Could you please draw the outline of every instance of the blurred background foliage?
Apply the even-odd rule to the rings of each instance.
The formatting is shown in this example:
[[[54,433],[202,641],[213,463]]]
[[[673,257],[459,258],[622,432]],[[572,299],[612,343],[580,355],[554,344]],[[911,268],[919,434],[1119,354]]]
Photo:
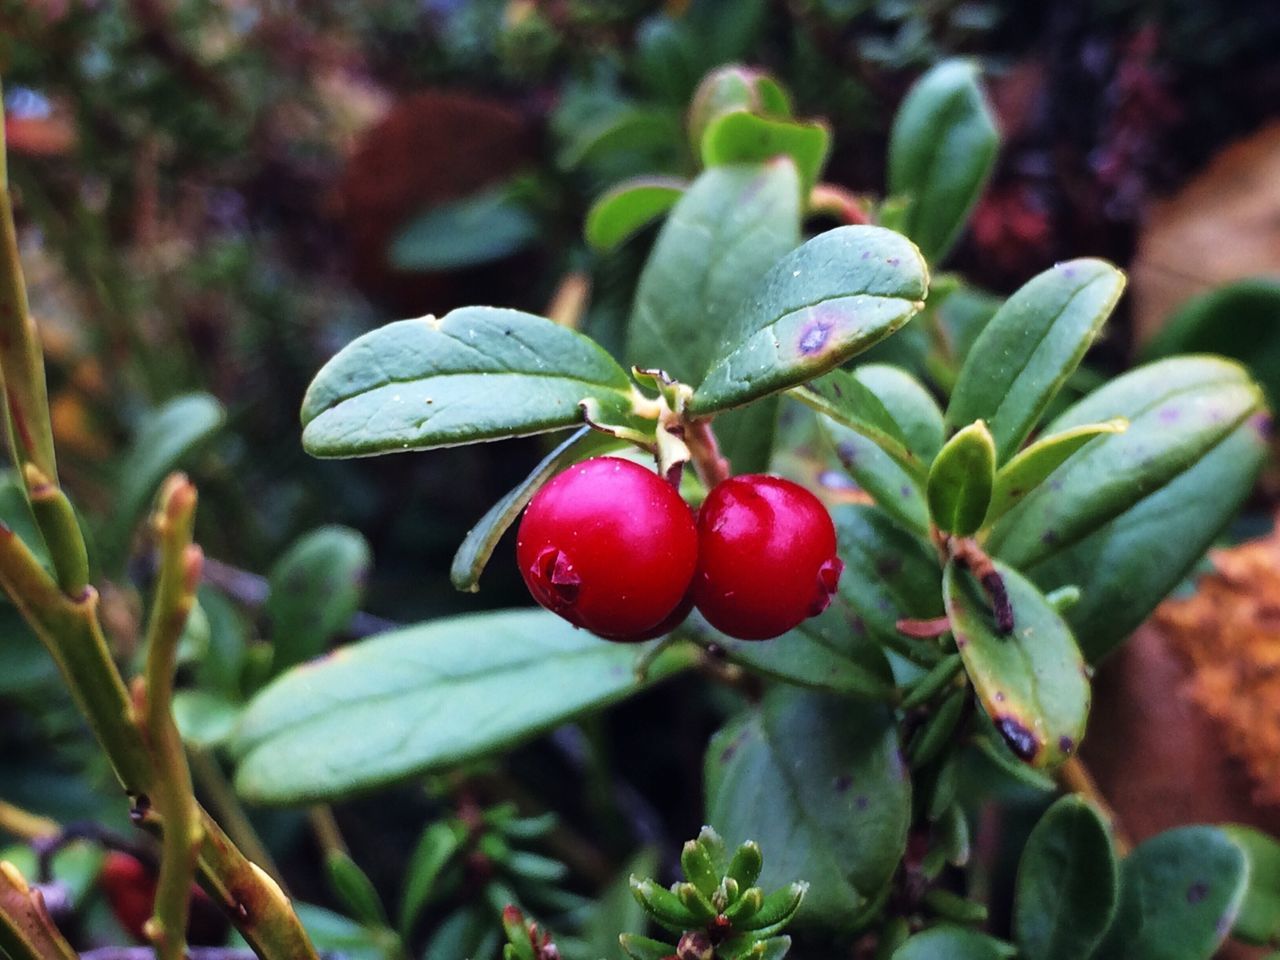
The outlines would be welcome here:
[[[732,61],[766,67],[794,93],[797,115],[827,118],[836,147],[827,178],[856,193],[881,191],[889,123],[910,82],[940,57],[968,54],[981,60],[1004,144],[996,173],[948,267],[1000,295],[1062,257],[1096,255],[1130,265],[1148,212],[1226,144],[1274,119],[1280,96],[1280,9],[1270,0],[1057,0],[1033,5],[1007,0],[391,0],[0,0],[0,72],[24,266],[46,353],[63,480],[95,533],[95,561],[113,644],[126,661],[137,651],[140,597],[152,574],[132,535],[156,481],[174,463],[189,469],[201,492],[198,538],[213,561],[186,660],[202,696],[187,699],[189,738],[215,745],[229,709],[283,666],[321,653],[331,640],[396,622],[527,602],[512,562],[495,561],[478,596],[453,593],[445,571],[467,528],[545,452],[541,439],[366,461],[316,462],[302,453],[296,416],[306,384],[322,362],[358,333],[388,320],[482,302],[568,317],[616,349],[652,229],[613,254],[589,250],[581,226],[592,199],[623,176],[694,171],[683,111],[701,76]],[[637,847],[696,834],[703,745],[723,714],[717,696],[681,696],[683,680],[447,783],[408,787],[338,809],[342,830],[378,889],[393,888],[424,819],[467,817],[469,835],[486,800],[515,795],[561,814],[542,851],[571,863],[578,894],[596,892]],[[108,776],[39,650],[6,604],[0,613],[0,782],[6,799],[62,820],[91,818],[124,827]],[[1280,366],[1256,330],[1274,330],[1276,283],[1261,279],[1190,305],[1147,347],[1122,312],[1092,359],[1097,370],[1114,371],[1143,356],[1207,348],[1252,360],[1275,400]],[[314,863],[318,854],[303,812],[253,814],[275,856]],[[483,923],[436,906],[453,938],[488,935]],[[226,785],[212,752],[196,764],[202,792],[215,797]],[[902,336],[891,358],[924,369],[927,346]],[[298,609],[288,599],[310,582],[328,597],[323,610]],[[304,870],[296,892],[334,906],[340,899]],[[528,855],[518,876],[561,873]],[[950,309],[990,312],[976,292]],[[460,865],[458,885],[493,883]]]

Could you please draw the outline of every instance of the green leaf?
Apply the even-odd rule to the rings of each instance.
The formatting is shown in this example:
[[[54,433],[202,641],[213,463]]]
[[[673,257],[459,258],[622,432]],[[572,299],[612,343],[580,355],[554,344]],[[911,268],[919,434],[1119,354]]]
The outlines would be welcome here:
[[[448,271],[489,263],[507,257],[532,245],[539,237],[538,223],[526,207],[513,197],[510,184],[500,184],[483,189],[474,195],[430,208],[410,220],[393,238],[387,251],[387,262],[393,269],[405,271]]]
[[[806,197],[818,181],[830,151],[831,132],[823,122],[799,122],[786,119],[773,119],[742,110],[720,114],[708,124],[701,138],[700,151],[703,165],[708,168],[733,164],[769,161],[778,156],[787,156],[793,161],[799,174],[801,187]]]
[[[907,473],[913,476],[923,476],[924,463],[909,447],[901,428],[879,397],[852,372],[838,368],[806,384],[793,388],[790,394],[813,409],[874,443]]]
[[[1119,415],[1131,422],[1125,433],[1100,437],[1076,454],[993,526],[987,545],[992,552],[1026,572],[1046,592],[1071,584],[1080,587],[1082,600],[1065,612],[1089,659],[1096,661],[1140,623],[1162,598],[1176,585],[1230,520],[1251,489],[1266,454],[1267,417],[1259,390],[1240,366],[1214,357],[1184,357],[1144,366],[1121,376],[1074,406],[1047,429],[1056,432]]]
[[[982,705],[1016,756],[1035,767],[1054,767],[1075,753],[1084,734],[1090,699],[1090,689],[1083,659],[1069,627],[1033,585],[1010,567],[997,563],[1014,614],[1014,632],[1002,636],[995,628],[985,597],[972,576],[952,561],[945,570],[943,586],[946,608],[959,651]]]
[[[930,928],[913,936],[892,954],[891,960],[1003,960],[1014,955],[1008,944],[966,927],[945,923]]]
[[[200,749],[208,749],[222,745],[232,736],[241,713],[241,705],[213,692],[192,689],[176,691],[173,698],[174,719],[184,742]]]
[[[905,370],[892,365],[867,363],[858,366],[853,372],[855,379],[873,392],[897,425],[910,450],[926,463],[930,463],[944,444],[944,415],[927,388]]]
[[[894,689],[888,665],[879,647],[869,639],[856,614],[843,597],[839,596],[819,617],[811,618],[773,642],[743,641],[715,633],[715,642],[731,660],[759,673],[799,685],[833,693],[884,700],[892,697]]]
[[[995,473],[995,451],[993,439],[984,422],[980,420],[957,432],[941,450],[931,466],[928,479],[927,494],[931,519],[941,531],[962,536],[970,536],[980,528],[990,505]]]
[[[987,180],[995,161],[999,138],[995,121],[979,86],[977,66],[967,61],[947,60],[932,68],[915,83],[900,107],[893,125],[888,151],[888,187],[890,194],[909,198],[903,217],[902,230],[918,244],[931,264],[943,259],[960,233]]]
[[[595,455],[618,445],[618,440],[583,426],[570,435],[550,452],[523,481],[496,502],[467,534],[454,557],[451,568],[451,581],[456,589],[467,592],[478,592],[480,576],[503,535],[540,488],[564,467],[585,457]]]
[[[597,251],[607,252],[619,246],[636,233],[668,211],[682,196],[687,186],[686,181],[665,177],[643,177],[626,181],[614,187],[595,201],[586,216],[585,235],[588,244]]]
[[[711,122],[725,114],[738,111],[746,111],[758,116],[786,120],[792,117],[792,107],[788,93],[772,77],[761,71],[733,64],[718,68],[707,75],[698,86],[689,109],[687,122],[690,144],[696,154],[701,154],[704,134]]]
[[[625,371],[593,340],[543,318],[514,310],[486,307],[463,307],[441,318],[427,317],[390,323],[353,340],[321,369],[307,391],[301,410],[304,447],[315,457],[348,457],[429,448],[538,433],[582,423],[580,404],[587,399],[598,403],[610,422],[625,422],[631,407],[631,383]]]
[[[385,927],[387,923],[385,911],[372,882],[350,856],[341,850],[331,849],[325,853],[325,866],[330,887],[339,901],[346,907],[353,919],[370,926]]]
[[[760,282],[725,333],[712,366],[689,404],[694,414],[710,414],[810,380],[847,361],[897,330],[921,309],[928,285],[928,271],[916,247],[902,236],[875,226],[842,226],[819,235],[778,261]]]
[[[1183,353],[1215,353],[1235,359],[1246,365],[1263,386],[1273,407],[1280,399],[1280,281],[1274,278],[1256,277],[1229,283],[1193,298],[1180,306],[1142,351],[1143,359],[1155,359]]]
[[[769,690],[761,703],[732,721],[711,740],[706,757],[707,820],[732,844],[755,839],[766,853],[759,885],[769,889],[801,878],[812,884],[796,922],[812,926],[843,927],[886,885],[904,853],[911,811],[910,782],[903,767],[891,712],[882,706],[780,687]]]
[[[796,170],[790,163],[715,168],[701,174],[675,206],[663,227],[638,282],[625,353],[628,362],[641,368],[660,368],[680,382],[695,384],[702,380],[737,309],[761,275],[799,243],[800,195]]]
[[[1112,265],[1101,260],[1079,259],[1057,265],[1029,281],[1010,297],[987,324],[969,352],[961,370],[946,413],[947,422],[953,429],[978,419],[985,419],[995,440],[999,464],[1007,461],[1017,450],[1071,373],[1075,370],[1124,289],[1124,275]]]
[[[303,665],[278,678],[250,702],[232,747],[240,759],[236,780],[239,793],[255,803],[297,803],[330,799],[484,756],[549,729],[577,715],[603,707],[645,688],[632,674],[636,659],[647,647],[606,643],[542,610],[517,610],[453,617],[395,631],[339,649],[321,662]],[[690,648],[670,648],[648,669],[650,683],[689,665],[694,657]]]
[[[1087,960],[1105,933],[1117,908],[1119,892],[1119,873],[1108,826],[1090,803],[1072,794],[1057,801],[1041,819],[1028,838],[1018,868],[1014,915],[1015,938],[1027,960]]]
[[[1280,945],[1280,841],[1254,828],[1243,825],[1224,825],[1221,830],[1245,852],[1249,865],[1248,889],[1232,932],[1233,937],[1248,943],[1275,947]]]
[[[322,654],[336,635],[342,632],[361,605],[371,562],[370,548],[362,535],[346,527],[328,526],[310,532],[297,540],[276,563],[270,573],[266,611],[270,621],[273,650],[272,669],[276,673]]]
[[[657,239],[637,285],[624,355],[636,367],[662,369],[679,381],[694,385],[703,379],[726,330],[759,277],[800,241],[800,189],[796,170],[790,162],[761,165],[716,167],[701,174],[672,210]],[[723,452],[738,472],[765,469],[771,447],[776,411],[772,404],[760,404],[756,409],[734,413],[716,422]]]
[[[351,960],[403,960],[403,947],[395,936],[388,931],[370,928],[326,909],[306,903],[294,901],[293,907],[319,953],[338,955]]]
[[[1191,825],[1167,831],[1140,844],[1122,865],[1120,902],[1113,924],[1091,960],[1208,960],[1227,937],[1244,900],[1248,879],[1248,862],[1242,850],[1218,828]]]
[[[471,902],[453,911],[436,927],[422,952],[422,960],[458,960],[463,957],[472,960],[495,960],[499,954],[499,946],[503,939],[500,925],[495,922],[490,910],[483,903]]]
[[[403,882],[398,921],[399,934],[407,940],[412,934],[414,928],[424,909],[439,896],[439,880],[444,871],[461,854],[466,836],[465,829],[451,821],[435,821],[425,828],[409,861]]]
[[[922,482],[892,457],[877,443],[865,435],[831,419],[823,417],[820,426],[844,469],[881,509],[906,530],[925,536],[929,536],[929,511]]]
[[[611,156],[638,152],[673,153],[683,140],[680,114],[676,111],[661,107],[621,105],[615,109],[603,112],[600,118],[582,128],[557,154],[556,165],[564,170],[571,170],[585,165],[607,162]]]
[[[174,398],[150,414],[140,426],[116,473],[118,479],[117,496],[112,515],[100,540],[110,566],[122,563],[136,524],[149,505],[163,479],[173,470],[189,462],[221,427],[225,419],[225,410],[216,399],[206,394],[196,393]]]
[[[868,505],[843,505],[832,510],[840,552],[846,568],[838,584],[839,595],[856,616],[851,631],[854,635],[865,635],[883,647],[897,650],[904,640],[895,625],[899,619],[931,619],[944,614],[941,592],[941,574],[935,553],[921,540],[897,526],[883,510]]]
[[[200,689],[215,692],[227,699],[237,701],[243,696],[242,683],[247,657],[248,628],[242,611],[218,589],[207,583],[200,586],[198,593],[198,602],[206,617],[209,627],[209,637],[205,655],[195,666],[195,685]]]
[[[1036,488],[1074,453],[1096,437],[1105,434],[1123,433],[1129,423],[1121,417],[1101,423],[1086,424],[1043,437],[1019,452],[996,473],[986,524],[993,523]]]

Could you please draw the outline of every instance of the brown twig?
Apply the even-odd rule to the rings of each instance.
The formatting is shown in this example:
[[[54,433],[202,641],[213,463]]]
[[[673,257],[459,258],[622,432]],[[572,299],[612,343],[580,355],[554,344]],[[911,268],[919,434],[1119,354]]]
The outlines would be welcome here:
[[[950,556],[974,575],[986,594],[992,609],[998,631],[1003,634],[1010,634],[1015,627],[1014,614],[1003,578],[990,558],[974,538],[968,537],[950,537],[947,541]]]
[[[1115,812],[1101,792],[1087,767],[1079,757],[1073,755],[1056,772],[1058,781],[1064,790],[1079,795],[1092,803],[1109,823],[1116,852],[1123,857],[1132,849],[1132,843]]]
[[[684,441],[687,445],[696,470],[705,487],[709,490],[731,476],[730,462],[722,455],[709,419],[689,419],[685,423]]]

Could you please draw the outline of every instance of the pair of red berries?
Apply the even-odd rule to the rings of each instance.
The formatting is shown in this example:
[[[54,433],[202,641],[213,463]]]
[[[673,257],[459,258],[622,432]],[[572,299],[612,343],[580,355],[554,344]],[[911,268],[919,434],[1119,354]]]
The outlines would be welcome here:
[[[517,562],[534,600],[565,619],[610,640],[637,641],[663,635],[681,623],[695,605],[715,629],[738,639],[761,640],[779,636],[828,607],[843,566],[836,554],[836,536],[830,516],[814,495],[792,482],[764,475],[741,475],[714,486],[696,516],[671,485],[635,462],[603,456],[572,466],[541,489],[528,505],[517,534]]]

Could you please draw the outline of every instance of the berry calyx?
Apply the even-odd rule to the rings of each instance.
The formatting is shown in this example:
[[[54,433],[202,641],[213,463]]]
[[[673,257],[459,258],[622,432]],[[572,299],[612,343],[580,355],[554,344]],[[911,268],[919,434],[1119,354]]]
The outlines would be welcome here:
[[[692,590],[696,606],[712,626],[729,636],[746,640],[772,639],[823,611],[829,605],[844,567],[836,552],[835,528],[825,507],[811,492],[793,482],[765,475],[743,475],[727,479],[712,489],[698,514],[699,563]]]
[[[687,594],[697,563],[698,537],[692,511],[670,484],[637,463],[614,457],[599,457],[572,466],[543,487],[528,504],[517,533],[517,564],[534,600],[557,615],[606,639],[636,641],[669,632]]]

